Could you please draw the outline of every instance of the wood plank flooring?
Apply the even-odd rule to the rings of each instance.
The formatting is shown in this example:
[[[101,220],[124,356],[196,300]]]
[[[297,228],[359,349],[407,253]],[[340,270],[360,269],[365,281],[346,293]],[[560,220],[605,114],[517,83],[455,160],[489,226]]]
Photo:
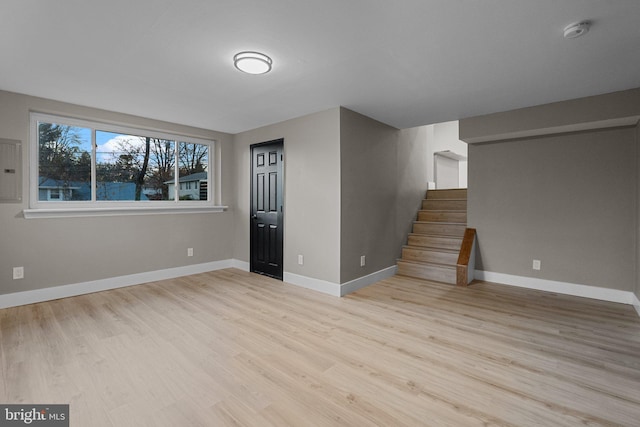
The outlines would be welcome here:
[[[70,403],[71,426],[459,426],[498,425],[511,426],[640,425],[640,319],[630,306],[484,283],[462,288],[396,276],[342,298],[332,297],[238,270],[230,269],[26,306],[0,310],[0,403]]]

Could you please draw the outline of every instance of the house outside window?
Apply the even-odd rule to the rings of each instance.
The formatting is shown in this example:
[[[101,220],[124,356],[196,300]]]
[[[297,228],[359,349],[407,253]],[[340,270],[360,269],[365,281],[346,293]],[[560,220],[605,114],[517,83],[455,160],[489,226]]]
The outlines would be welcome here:
[[[179,200],[202,200],[202,197],[206,197],[206,192],[200,191],[207,188],[208,178],[207,172],[198,172],[198,173],[182,176],[179,178]],[[166,183],[168,187],[169,197],[175,197],[175,183],[172,181],[167,181]]]

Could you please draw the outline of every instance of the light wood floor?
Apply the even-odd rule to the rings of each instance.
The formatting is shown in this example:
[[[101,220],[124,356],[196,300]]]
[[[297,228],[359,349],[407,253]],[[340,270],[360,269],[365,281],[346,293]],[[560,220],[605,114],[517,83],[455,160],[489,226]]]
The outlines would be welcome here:
[[[485,283],[464,289],[395,276],[342,299],[310,291],[237,270],[231,269],[27,306],[0,310],[1,375],[0,398],[1,403],[70,403],[71,426],[368,426],[437,426],[514,425],[519,426],[640,425],[640,320],[633,307]]]

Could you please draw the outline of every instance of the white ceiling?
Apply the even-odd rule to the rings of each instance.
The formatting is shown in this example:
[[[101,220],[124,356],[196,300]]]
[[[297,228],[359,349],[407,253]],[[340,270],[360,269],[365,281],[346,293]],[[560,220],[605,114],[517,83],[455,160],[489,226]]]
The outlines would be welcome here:
[[[640,0],[322,0],[0,0],[0,89],[233,133],[342,105],[400,129],[640,86]],[[243,50],[257,50],[272,56],[274,64],[271,74],[255,76],[239,73],[232,65],[233,54]],[[580,39],[567,40],[562,37],[564,26],[584,18],[594,22],[591,31]]]

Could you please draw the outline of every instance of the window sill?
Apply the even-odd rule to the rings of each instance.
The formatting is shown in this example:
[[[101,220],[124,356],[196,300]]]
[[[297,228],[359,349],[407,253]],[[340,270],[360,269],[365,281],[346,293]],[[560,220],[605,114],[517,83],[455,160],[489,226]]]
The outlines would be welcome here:
[[[23,210],[24,219],[51,218],[86,217],[116,216],[135,215],[181,214],[214,213],[218,213],[227,210],[229,206],[213,206],[199,207],[195,206],[179,207],[122,207],[100,208],[66,208],[44,209],[27,209]]]

